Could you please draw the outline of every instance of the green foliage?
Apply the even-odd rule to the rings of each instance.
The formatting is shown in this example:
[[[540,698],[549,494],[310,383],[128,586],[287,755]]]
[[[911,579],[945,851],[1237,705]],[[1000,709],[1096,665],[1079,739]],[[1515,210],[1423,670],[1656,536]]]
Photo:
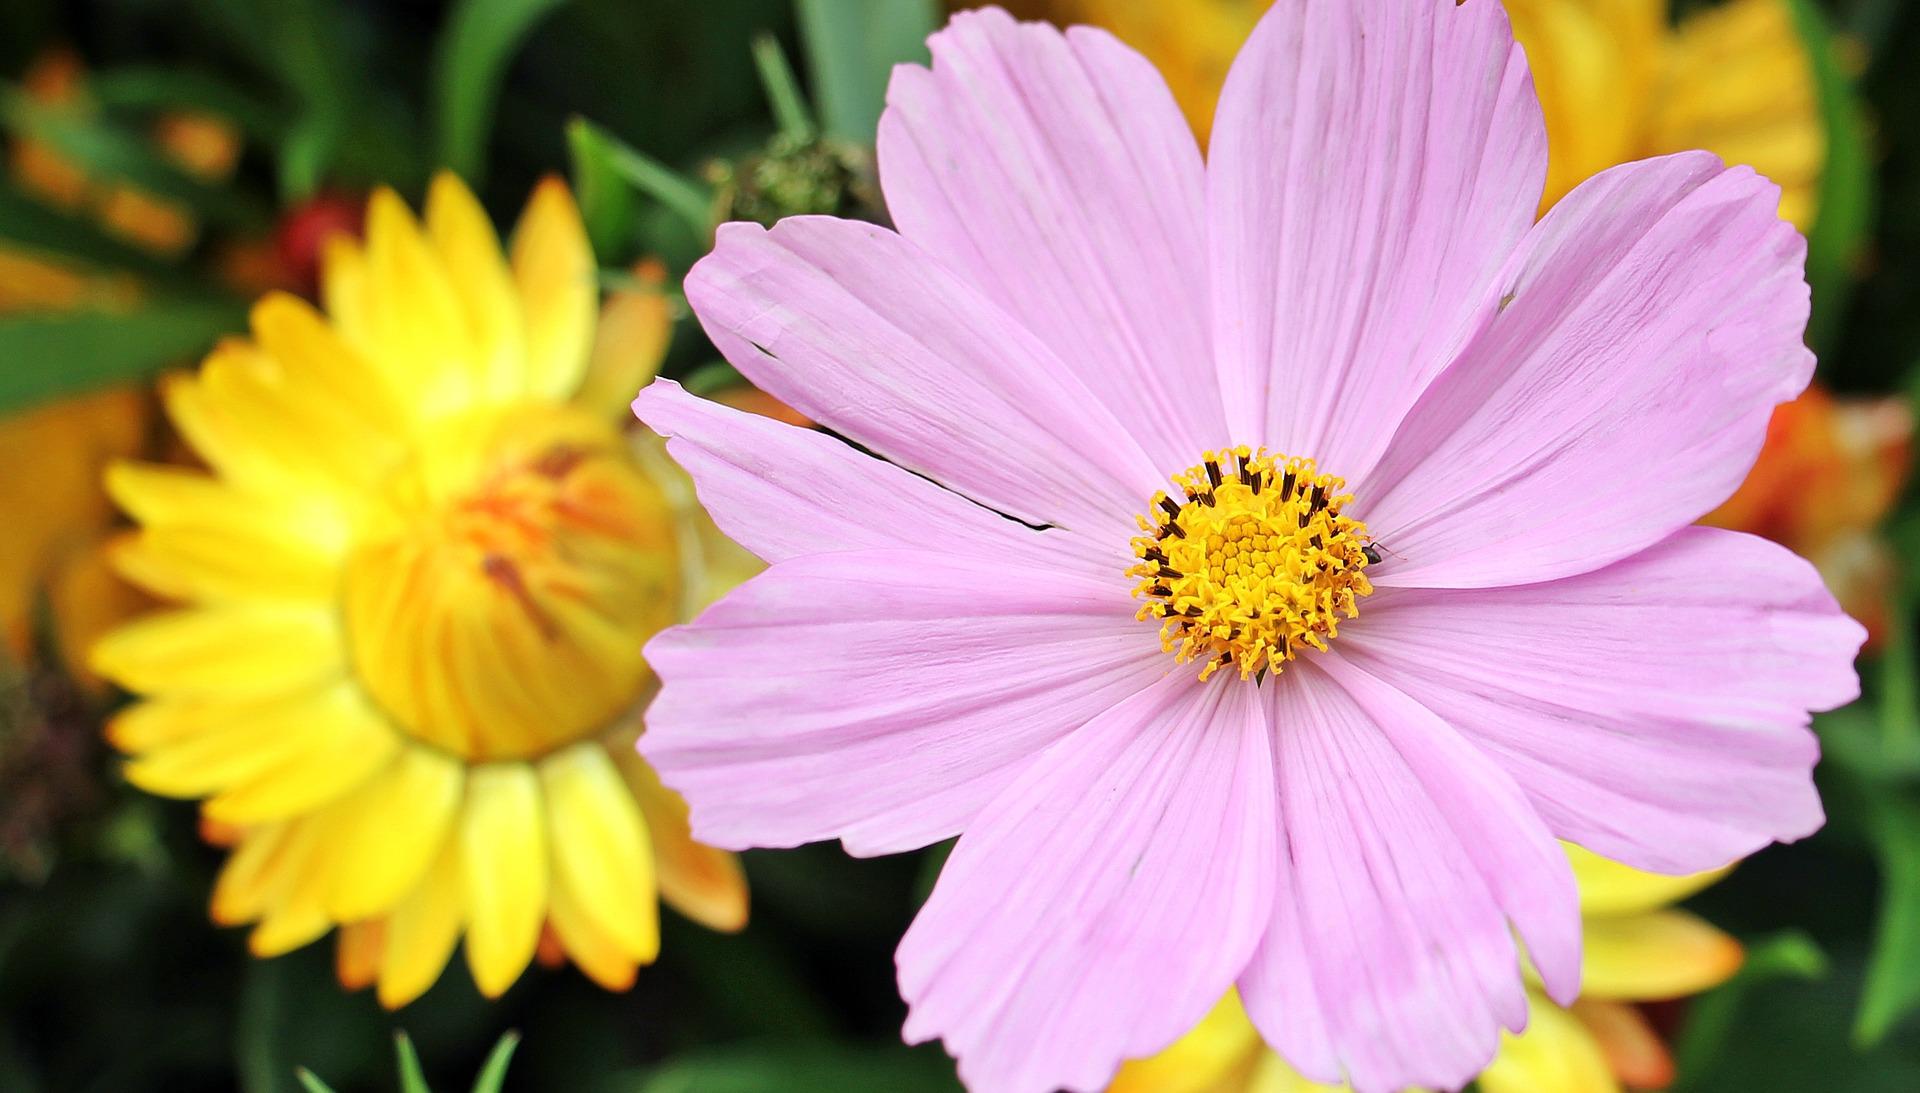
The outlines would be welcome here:
[[[895,63],[928,61],[925,39],[941,22],[937,0],[796,0],[805,48],[827,134],[843,140],[871,145],[885,101],[885,89]]]
[[[724,1052],[683,1057],[633,1081],[610,1082],[610,1087],[638,1093],[843,1093],[848,1090],[886,1090],[890,1093],[958,1093],[951,1062],[936,1049],[826,1047],[817,1045],[794,1048],[737,1048]]]
[[[566,0],[462,0],[455,7],[436,49],[433,106],[436,160],[474,183],[480,180],[485,168],[486,141],[507,67],[517,47],[536,25]]]
[[[1874,214],[1875,176],[1869,152],[1868,129],[1852,81],[1845,72],[1825,16],[1811,0],[1790,0],[1790,6],[1812,61],[1828,143],[1815,222],[1809,234],[1808,277],[1817,304],[1809,329],[1809,342],[1818,350],[1832,345],[1856,276],[1862,248],[1870,232]]]
[[[503,1087],[507,1071],[520,1040],[518,1033],[508,1032],[495,1044],[472,1087],[472,1093],[499,1093]],[[410,1037],[403,1031],[394,1033],[394,1041],[400,1093],[432,1093],[419,1056]],[[306,1093],[334,1093],[331,1087],[306,1067],[296,1069],[297,1079]]]
[[[0,370],[0,413],[12,412],[55,397],[144,378],[169,365],[190,359],[223,334],[244,329],[245,310],[231,301],[160,300],[127,311],[97,310],[0,316],[0,358],[11,366]]]

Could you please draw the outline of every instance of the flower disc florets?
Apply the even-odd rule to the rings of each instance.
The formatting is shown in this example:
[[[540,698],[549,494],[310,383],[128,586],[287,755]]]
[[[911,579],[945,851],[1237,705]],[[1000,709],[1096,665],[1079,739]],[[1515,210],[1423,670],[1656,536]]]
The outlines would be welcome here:
[[[1373,591],[1365,574],[1371,548],[1364,525],[1340,512],[1352,499],[1340,479],[1319,473],[1311,460],[1276,456],[1242,447],[1204,454],[1202,463],[1172,477],[1178,492],[1156,494],[1132,547],[1139,561],[1127,574],[1141,579],[1133,594],[1145,600],[1136,617],[1161,620],[1162,646],[1182,663],[1204,658],[1203,681],[1227,664],[1235,664],[1243,680],[1269,669],[1277,672],[1305,646],[1326,651],[1340,620],[1358,615],[1357,600]]]

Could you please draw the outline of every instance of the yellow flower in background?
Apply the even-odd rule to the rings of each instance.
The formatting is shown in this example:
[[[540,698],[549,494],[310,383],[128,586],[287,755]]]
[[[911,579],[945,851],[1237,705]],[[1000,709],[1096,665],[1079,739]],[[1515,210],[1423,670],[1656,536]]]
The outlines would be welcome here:
[[[434,181],[422,225],[391,191],[371,198],[365,246],[336,238],[323,261],[324,314],[284,293],[265,297],[252,312],[252,338],[221,344],[196,373],[162,387],[170,418],[211,472],[126,463],[110,471],[109,490],[141,526],[117,557],[124,574],[181,606],[131,623],[94,647],[96,668],[142,697],[109,725],[133,783],[168,796],[203,799],[203,816],[235,848],[216,885],[211,914],[221,924],[253,923],[251,949],[266,957],[312,942],[338,924],[341,978],[398,1007],[431,986],[463,936],[467,962],[483,994],[500,995],[544,945],[608,988],[624,988],[659,947],[656,894],[712,928],[738,929],[747,914],[744,881],[733,857],[691,842],[683,805],[633,753],[639,707],[653,684],[640,647],[703,595],[689,583],[702,554],[677,484],[647,472],[642,451],[620,431],[625,399],[657,365],[667,319],[665,298],[617,301],[603,323],[625,335],[596,352],[597,273],[576,206],[559,181],[541,183],[522,217],[507,258],[476,199],[452,175]]]
[[[1496,1060],[1475,1080],[1483,1093],[1618,1093],[1623,1087],[1658,1090],[1674,1078],[1672,1056],[1635,1004],[1685,997],[1718,986],[1738,970],[1744,956],[1738,942],[1696,916],[1670,906],[1723,877],[1724,870],[1680,878],[1639,872],[1571,846],[1567,847],[1579,885],[1585,944],[1581,996],[1571,1008],[1561,1008],[1530,984],[1528,1028],[1520,1035],[1504,1034]],[[1160,1054],[1125,1065],[1107,1093],[1339,1093],[1339,1088],[1312,1082],[1298,1075],[1264,1043],[1231,991],[1195,1029]]]
[[[1814,75],[1787,0],[1737,0],[1690,15],[1675,28],[1669,24],[1669,0],[1505,0],[1518,39],[1526,49],[1549,131],[1550,167],[1543,210],[1591,174],[1623,162],[1703,147],[1734,163],[1748,164],[1783,186],[1782,214],[1804,230],[1812,224],[1826,148]],[[1059,22],[1102,25],[1142,52],[1163,72],[1189,120],[1205,138],[1230,60],[1272,0],[1187,0],[1175,3],[1134,0],[1028,0],[1015,8]]]

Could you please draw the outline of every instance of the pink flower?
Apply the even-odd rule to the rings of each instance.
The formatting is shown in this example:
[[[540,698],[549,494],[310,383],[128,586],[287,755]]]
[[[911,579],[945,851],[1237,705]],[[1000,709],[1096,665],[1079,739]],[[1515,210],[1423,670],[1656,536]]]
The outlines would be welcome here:
[[[689,470],[721,526],[772,567],[647,652],[664,683],[640,747],[691,806],[697,836],[730,849],[838,838],[856,855],[903,851],[960,835],[948,867],[897,954],[910,1041],[943,1038],[974,1090],[1098,1089],[1123,1059],[1164,1048],[1236,984],[1261,1032],[1304,1074],[1369,1092],[1463,1084],[1526,1017],[1515,931],[1554,998],[1570,1000],[1581,965],[1574,884],[1556,837],[1656,872],[1703,870],[1821,825],[1808,713],[1853,699],[1861,635],[1802,560],[1758,538],[1688,526],[1731,494],[1759,449],[1771,409],[1809,381],[1802,238],[1776,218],[1777,188],[1704,152],[1635,163],[1598,175],[1534,224],[1547,161],[1539,106],[1501,7],[1484,0],[1281,0],[1234,64],[1205,162],[1163,83],[1145,61],[1102,32],[1018,25],[998,10],[962,16],[932,41],[934,68],[898,68],[878,141],[882,181],[900,232],[823,217],[726,227],[686,289],[709,334],[737,367],[776,397],[860,446],[730,411],[656,383],[634,405]]]

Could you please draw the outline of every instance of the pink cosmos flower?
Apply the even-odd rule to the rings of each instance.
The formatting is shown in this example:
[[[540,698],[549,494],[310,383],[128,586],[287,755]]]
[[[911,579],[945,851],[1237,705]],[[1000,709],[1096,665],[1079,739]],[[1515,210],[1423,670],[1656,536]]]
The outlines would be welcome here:
[[[1165,1047],[1235,985],[1260,1030],[1302,1073],[1369,1092],[1464,1083],[1526,1014],[1516,934],[1553,997],[1570,1000],[1581,964],[1574,885],[1556,837],[1656,872],[1700,871],[1820,826],[1809,714],[1853,699],[1860,628],[1840,613],[1808,564],[1759,538],[1688,526],[1730,494],[1757,453],[1771,409],[1809,381],[1802,238],[1776,218],[1777,188],[1704,152],[1635,163],[1599,175],[1534,223],[1547,162],[1543,124],[1524,58],[1493,0],[1280,0],[1232,68],[1206,159],[1150,65],[1103,32],[1020,25],[997,10],[961,16],[933,40],[934,67],[897,69],[878,143],[882,182],[899,231],[819,217],[725,227],[686,292],[717,346],[758,385],[860,446],[720,408],[659,382],[634,404],[688,469],[720,525],[772,567],[647,652],[663,682],[641,750],[690,802],[697,836],[731,849],[839,838],[853,854],[900,852],[960,835],[945,872],[897,954],[910,1041],[943,1038],[974,1090],[1097,1089],[1121,1060]]]

